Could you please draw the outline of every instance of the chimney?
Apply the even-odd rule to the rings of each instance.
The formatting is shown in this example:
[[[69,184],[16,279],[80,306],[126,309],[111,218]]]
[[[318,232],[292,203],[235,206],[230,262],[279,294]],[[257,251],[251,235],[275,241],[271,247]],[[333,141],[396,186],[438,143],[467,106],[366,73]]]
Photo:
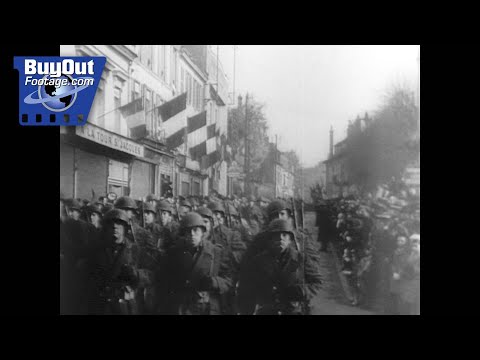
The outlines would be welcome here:
[[[333,148],[334,150],[333,143],[333,128],[331,125],[330,134],[330,145],[329,158],[333,157]]]

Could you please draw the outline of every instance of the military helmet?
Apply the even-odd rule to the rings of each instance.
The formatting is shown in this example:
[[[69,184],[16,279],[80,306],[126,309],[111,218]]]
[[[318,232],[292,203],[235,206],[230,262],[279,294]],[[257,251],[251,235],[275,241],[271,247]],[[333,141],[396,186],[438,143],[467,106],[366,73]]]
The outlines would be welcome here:
[[[91,204],[86,208],[87,212],[92,213],[96,213],[100,215],[103,215],[103,205],[99,203],[94,203],[96,204]]]
[[[104,205],[102,209],[102,214],[105,215],[106,213],[114,208],[113,205],[114,204],[108,203]]]
[[[202,216],[208,217],[213,219],[213,212],[208,208],[204,207],[200,207],[196,212]]]
[[[159,200],[158,199],[156,195],[154,194],[149,194],[148,196],[147,194],[146,201],[146,202],[155,201]]]
[[[76,199],[67,199],[65,203],[66,205],[69,209],[81,211],[82,207],[82,206],[78,200]]]
[[[229,204],[228,206],[229,212],[231,216],[234,216],[238,217],[239,215],[238,211],[236,209],[233,205]]]
[[[104,216],[104,219],[103,219],[105,223],[111,222],[117,220],[125,222],[128,226],[129,220],[128,216],[125,211],[117,208],[118,209],[113,209],[108,211]]]
[[[277,200],[279,199],[272,201],[267,207],[267,212],[270,217],[274,212],[279,212],[285,209],[292,210],[290,205],[286,202],[282,200]]]
[[[191,202],[193,206],[199,206],[200,204],[199,200],[195,197],[193,197],[192,199],[191,197]]]
[[[167,211],[171,213],[172,213],[172,206],[168,201],[164,200],[163,200],[159,202],[158,209],[160,211]]]
[[[181,223],[181,228],[185,229],[195,227],[202,227],[206,232],[206,228],[204,222],[203,224],[203,219],[201,215],[195,212],[191,212],[189,213],[188,213],[182,218]]]
[[[144,213],[148,211],[151,212],[153,212],[155,214],[157,213],[155,205],[148,203],[144,204],[143,205],[143,211]]]
[[[191,202],[185,199],[184,199],[182,200],[181,200],[179,204],[180,206],[184,206],[187,207],[192,208],[192,204],[190,203]]]
[[[218,202],[211,202],[208,207],[209,207],[212,212],[218,211],[219,212],[223,212],[221,213],[225,214],[225,209],[222,203]]]
[[[291,224],[287,221],[282,219],[274,219],[269,225],[267,229],[268,233],[285,232],[290,233],[293,237],[294,235],[293,228]]]
[[[260,196],[258,199],[258,202],[261,202],[270,203],[270,200],[264,196]]]
[[[127,196],[121,196],[114,204],[115,208],[122,209],[131,209],[136,210],[138,207],[135,201],[131,198]]]

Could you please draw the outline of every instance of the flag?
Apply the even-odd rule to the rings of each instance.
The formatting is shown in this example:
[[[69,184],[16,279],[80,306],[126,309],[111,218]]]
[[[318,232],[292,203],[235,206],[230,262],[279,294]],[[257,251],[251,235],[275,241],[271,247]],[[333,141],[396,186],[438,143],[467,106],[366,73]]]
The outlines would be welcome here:
[[[159,128],[165,132],[167,148],[174,149],[186,142],[186,138],[185,134],[187,130],[186,107],[186,93],[185,93],[161,105],[155,109],[162,122]]]
[[[127,122],[127,126],[131,129],[141,125],[145,125],[144,103],[144,98],[140,97],[127,104],[123,106],[118,109]]]
[[[190,156],[192,160],[199,160],[202,156],[207,154],[207,129],[206,110],[196,115],[187,119],[188,146],[190,149]]]
[[[186,109],[187,94],[186,92],[163,104],[156,108],[157,113],[160,117],[163,123],[170,120],[173,119],[176,115],[180,113]]]

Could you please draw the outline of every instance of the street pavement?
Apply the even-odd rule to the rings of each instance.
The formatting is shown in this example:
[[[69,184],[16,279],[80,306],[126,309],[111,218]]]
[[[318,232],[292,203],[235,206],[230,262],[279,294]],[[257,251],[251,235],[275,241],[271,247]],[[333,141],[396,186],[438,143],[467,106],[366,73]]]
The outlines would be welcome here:
[[[342,282],[333,253],[330,251],[328,252],[319,252],[320,256],[320,268],[323,280],[323,286],[319,293],[312,301],[312,315],[375,315],[375,313],[357,307],[351,306],[348,297],[348,288]],[[305,226],[311,233],[316,246],[320,245],[316,242],[318,229],[315,226],[315,218],[316,214],[313,212],[305,212]]]

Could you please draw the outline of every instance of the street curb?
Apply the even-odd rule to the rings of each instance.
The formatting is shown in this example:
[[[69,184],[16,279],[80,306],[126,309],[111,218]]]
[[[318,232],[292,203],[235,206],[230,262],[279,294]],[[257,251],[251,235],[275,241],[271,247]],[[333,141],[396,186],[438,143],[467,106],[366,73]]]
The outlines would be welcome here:
[[[349,301],[353,301],[353,296],[345,276],[342,272],[341,269],[341,264],[335,249],[331,241],[328,245],[330,251],[333,255],[336,268],[339,275],[341,284],[344,292],[346,296]]]

